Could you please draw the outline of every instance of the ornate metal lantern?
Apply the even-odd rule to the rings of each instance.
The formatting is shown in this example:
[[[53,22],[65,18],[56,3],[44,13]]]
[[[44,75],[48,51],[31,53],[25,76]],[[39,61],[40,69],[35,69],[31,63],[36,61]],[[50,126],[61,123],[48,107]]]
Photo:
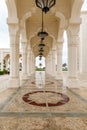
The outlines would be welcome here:
[[[40,49],[39,52],[44,52],[44,50]]]
[[[47,38],[48,34],[48,33],[44,31],[40,31],[42,32],[38,32],[38,36],[43,40],[45,39],[46,36]]]
[[[40,56],[44,55],[42,54],[44,53],[39,53]]]
[[[42,59],[42,55],[40,55],[39,58],[40,61]]]
[[[41,43],[37,46],[42,47],[46,45],[42,43]]]
[[[47,13],[50,9],[50,8],[54,6],[56,2],[56,0],[35,0],[36,4],[36,6],[40,8],[43,12]]]

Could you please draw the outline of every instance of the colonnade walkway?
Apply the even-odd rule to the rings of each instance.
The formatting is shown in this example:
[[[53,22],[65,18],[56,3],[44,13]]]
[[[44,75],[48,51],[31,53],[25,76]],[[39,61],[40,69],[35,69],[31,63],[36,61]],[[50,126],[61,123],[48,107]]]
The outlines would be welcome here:
[[[87,88],[84,88],[80,89],[76,88],[71,89],[66,87],[63,83],[62,81],[56,81],[52,76],[48,75],[43,72],[37,72],[37,73],[31,76],[29,80],[28,80],[19,88],[9,88],[6,90],[0,93],[0,130],[87,130]]]

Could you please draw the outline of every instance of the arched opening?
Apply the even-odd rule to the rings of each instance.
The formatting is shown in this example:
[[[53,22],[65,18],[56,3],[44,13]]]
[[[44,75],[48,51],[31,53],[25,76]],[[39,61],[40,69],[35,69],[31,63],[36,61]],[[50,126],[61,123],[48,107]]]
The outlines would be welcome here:
[[[67,71],[68,69],[68,49],[67,38],[67,34],[65,30],[63,36],[64,39],[63,50],[62,63],[63,71]]]
[[[45,84],[45,57],[43,55],[40,60],[40,56],[37,56],[36,59],[36,70],[35,77],[36,87],[41,88],[43,87],[43,84]]]
[[[1,6],[0,11],[0,41],[1,45],[0,43],[0,48],[10,48],[10,44],[9,31],[6,20],[7,20],[8,14],[7,6],[6,5],[5,0],[1,0],[3,1],[0,1],[0,8]]]
[[[45,71],[45,57],[43,55],[41,59],[40,58],[38,55],[36,58],[36,64],[35,62],[36,67],[36,71]]]

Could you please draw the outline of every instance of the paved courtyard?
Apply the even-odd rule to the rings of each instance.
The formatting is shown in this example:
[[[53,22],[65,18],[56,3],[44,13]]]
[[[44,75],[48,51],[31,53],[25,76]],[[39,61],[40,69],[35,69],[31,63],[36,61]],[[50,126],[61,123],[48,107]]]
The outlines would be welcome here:
[[[85,88],[79,88],[81,89],[76,88],[72,89],[68,88],[64,85],[62,81],[55,81],[54,78],[49,75],[47,75],[43,72],[39,72],[35,74],[37,75],[32,75],[29,80],[28,80],[19,88],[9,88],[6,90],[0,93],[0,130],[49,130],[87,130],[87,89]]]

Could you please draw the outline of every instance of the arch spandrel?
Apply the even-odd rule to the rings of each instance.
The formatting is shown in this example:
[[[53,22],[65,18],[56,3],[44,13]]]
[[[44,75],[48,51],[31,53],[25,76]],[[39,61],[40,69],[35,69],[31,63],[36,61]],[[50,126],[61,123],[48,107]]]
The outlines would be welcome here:
[[[42,24],[41,11],[39,10],[37,14],[37,12],[33,14],[32,15],[32,16],[27,19],[26,22],[27,37],[29,37],[34,34],[34,35],[38,33],[38,31],[40,31],[42,27],[41,28]],[[56,39],[58,34],[58,29],[60,22],[59,18],[58,18],[54,15],[51,13],[46,14],[48,15],[44,15],[44,30],[48,32],[50,36],[51,35],[53,35]]]

